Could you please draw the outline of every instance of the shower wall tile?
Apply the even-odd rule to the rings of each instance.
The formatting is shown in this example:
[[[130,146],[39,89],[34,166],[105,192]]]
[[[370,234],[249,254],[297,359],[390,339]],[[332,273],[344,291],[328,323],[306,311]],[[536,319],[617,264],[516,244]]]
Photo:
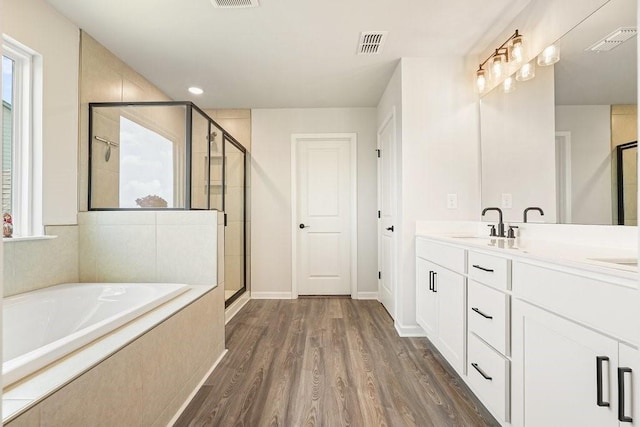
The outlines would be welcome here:
[[[3,269],[4,296],[9,296],[63,283],[73,283],[79,280],[78,245],[78,226],[46,226],[46,234],[58,237],[49,240],[15,241],[4,244]]]
[[[168,282],[185,283],[193,285],[213,285],[217,283],[217,225],[219,214],[214,211],[169,211],[165,212],[149,211],[94,211],[79,213],[80,282]]]
[[[184,282],[195,285],[212,285],[216,283],[216,260],[217,246],[215,237],[217,232],[215,224],[205,225],[157,225],[157,277],[160,282]]]

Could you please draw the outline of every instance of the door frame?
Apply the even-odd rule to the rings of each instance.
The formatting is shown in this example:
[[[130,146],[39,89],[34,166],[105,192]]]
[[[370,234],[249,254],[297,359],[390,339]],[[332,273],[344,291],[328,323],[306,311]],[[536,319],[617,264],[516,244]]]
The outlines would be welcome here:
[[[398,239],[394,233],[392,246],[393,246],[392,262],[395,266],[392,278],[394,285],[392,292],[393,298],[393,313],[389,313],[394,320],[396,319],[398,310],[398,261]],[[376,149],[381,151],[380,137],[384,129],[390,124],[394,140],[394,154],[398,154],[396,133],[397,131],[396,107],[392,106],[391,110],[383,120],[377,131]],[[395,173],[391,175],[391,181],[390,186],[395,189],[393,202],[394,206],[394,221],[397,225],[398,211],[397,176],[398,172],[397,165],[397,158],[395,158]],[[382,211],[381,201],[382,181],[380,158],[377,158],[377,210]],[[382,271],[382,253],[381,249],[382,235],[382,227],[380,223],[380,219],[377,220],[377,236],[378,252],[377,256],[378,264],[378,271]],[[381,280],[379,277],[377,285],[378,299],[380,302],[381,288]],[[400,226],[395,228],[401,229]]]
[[[357,240],[358,233],[357,227],[358,223],[357,218],[358,214],[357,207],[357,133],[301,133],[291,135],[291,248],[292,246],[291,259],[292,278],[291,299],[298,299],[297,242],[298,229],[297,216],[297,147],[299,142],[304,141],[322,140],[341,141],[349,144],[350,150],[350,176],[351,184],[350,188],[352,196],[350,204],[351,212],[350,218],[351,240],[350,244],[351,266],[350,270],[351,280],[351,299],[357,299]]]

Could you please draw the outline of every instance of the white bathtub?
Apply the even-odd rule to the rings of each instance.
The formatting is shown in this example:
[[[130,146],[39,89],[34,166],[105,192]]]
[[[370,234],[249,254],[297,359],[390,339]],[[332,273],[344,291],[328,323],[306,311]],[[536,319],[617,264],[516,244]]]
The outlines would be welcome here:
[[[3,302],[3,353],[2,382],[3,388],[38,370],[188,290],[189,286],[180,284],[150,284],[146,283],[126,284],[66,284],[5,298]]]

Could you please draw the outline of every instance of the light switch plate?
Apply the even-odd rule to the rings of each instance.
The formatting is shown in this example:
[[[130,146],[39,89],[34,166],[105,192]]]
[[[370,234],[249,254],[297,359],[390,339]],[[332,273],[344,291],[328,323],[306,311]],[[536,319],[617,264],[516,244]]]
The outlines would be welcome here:
[[[457,204],[457,194],[455,193],[451,193],[447,194],[447,209],[457,209],[458,205]]]
[[[505,209],[511,209],[512,207],[512,194],[510,193],[502,193],[501,198],[501,207]]]

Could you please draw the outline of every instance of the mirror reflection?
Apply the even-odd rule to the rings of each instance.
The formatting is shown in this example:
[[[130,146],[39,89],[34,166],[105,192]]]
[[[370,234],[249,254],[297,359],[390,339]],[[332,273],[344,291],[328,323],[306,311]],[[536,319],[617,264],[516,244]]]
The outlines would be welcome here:
[[[637,77],[636,0],[612,0],[555,43],[560,49],[560,61],[552,66],[536,68],[536,78],[519,83],[515,91],[506,95],[499,86],[481,99],[482,199],[483,207],[498,206],[503,209],[506,221],[522,222],[524,209],[531,206],[540,206],[546,215],[529,215],[529,222],[588,224],[614,224],[637,225]]]

